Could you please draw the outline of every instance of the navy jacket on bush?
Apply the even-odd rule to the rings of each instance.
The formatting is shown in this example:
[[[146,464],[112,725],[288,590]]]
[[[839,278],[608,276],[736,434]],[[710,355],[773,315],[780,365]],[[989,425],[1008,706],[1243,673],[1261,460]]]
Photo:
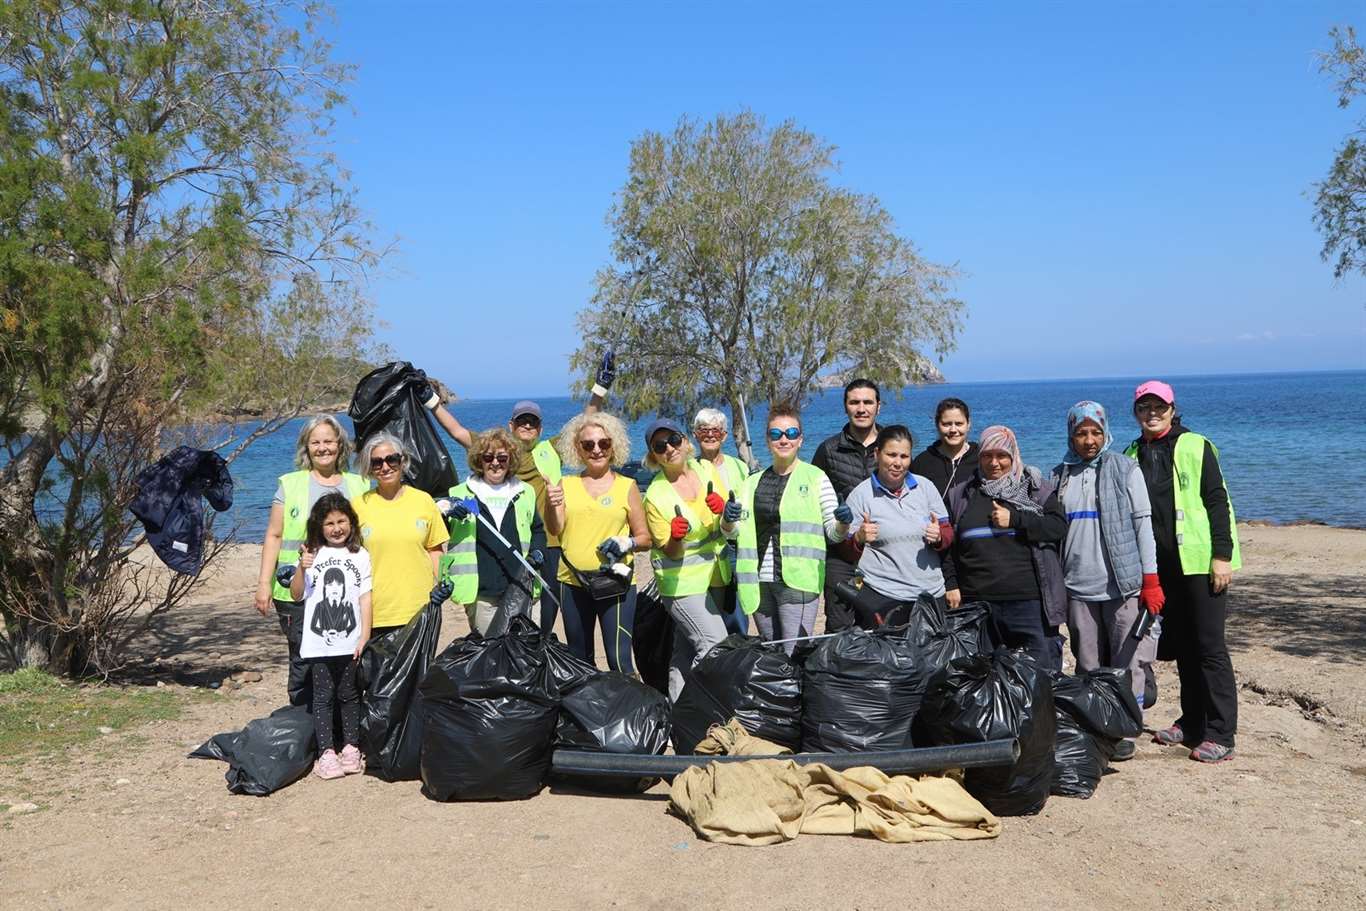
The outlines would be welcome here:
[[[154,552],[174,571],[192,575],[197,573],[202,561],[204,526],[202,498],[206,498],[216,511],[221,512],[231,507],[233,499],[233,482],[223,458],[214,452],[180,446],[142,472],[136,479],[140,491],[130,506],[131,511],[143,524]]]

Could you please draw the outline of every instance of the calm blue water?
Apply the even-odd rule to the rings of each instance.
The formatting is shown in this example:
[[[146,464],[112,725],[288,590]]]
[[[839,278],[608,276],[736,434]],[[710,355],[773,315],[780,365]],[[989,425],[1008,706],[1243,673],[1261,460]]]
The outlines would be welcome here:
[[[1349,372],[1185,377],[1171,380],[1185,424],[1216,443],[1239,520],[1265,519],[1281,523],[1312,519],[1333,524],[1366,527],[1366,371]],[[946,395],[964,399],[972,409],[973,438],[989,424],[1004,423],[1016,431],[1026,461],[1047,470],[1059,461],[1065,447],[1065,414],[1075,401],[1090,398],[1106,406],[1117,445],[1122,446],[1138,435],[1130,409],[1133,388],[1146,377],[1077,380],[947,384],[907,389],[900,398],[885,395],[881,423],[906,423],[915,435],[917,452],[934,437],[934,405]],[[243,525],[244,541],[262,536],[277,476],[291,469],[297,423],[261,441],[233,464],[236,492],[234,512]],[[805,442],[803,457],[809,459],[821,440],[840,430],[845,421],[840,390],[830,390],[811,400],[804,412]],[[475,430],[505,424],[515,398],[459,401],[452,410],[463,423]],[[565,398],[541,398],[546,427],[553,432],[581,408],[581,403]],[[632,458],[642,458],[645,419],[632,425]],[[751,435],[759,435],[765,411],[763,404],[750,409]],[[447,444],[464,475],[463,449],[447,438]]]

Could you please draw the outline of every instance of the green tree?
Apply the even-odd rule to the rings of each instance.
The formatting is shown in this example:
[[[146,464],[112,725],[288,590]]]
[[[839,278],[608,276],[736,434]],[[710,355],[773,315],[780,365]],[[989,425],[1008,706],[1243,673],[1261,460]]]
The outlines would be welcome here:
[[[174,577],[145,559],[128,509],[138,472],[179,441],[217,447],[234,456],[320,398],[349,388],[357,360],[368,360],[373,311],[363,293],[366,270],[377,261],[345,174],[326,142],[347,72],[317,33],[323,9],[257,0],[9,0],[0,7],[0,438],[7,450],[0,472],[0,659],[63,673],[111,670],[129,638],[195,588],[198,578]],[[253,416],[249,426],[221,416]]]
[[[853,372],[896,390],[925,379],[931,351],[940,356],[953,349],[964,305],[949,293],[957,270],[922,259],[911,242],[896,233],[891,216],[875,198],[833,185],[834,148],[788,120],[771,129],[754,113],[743,112],[704,124],[683,117],[670,136],[649,131],[632,143],[627,179],[609,215],[614,263],[598,273],[594,298],[578,319],[583,341],[570,363],[589,377],[602,350],[615,347],[621,367],[617,388],[631,417],[655,411],[685,416],[700,404],[722,402],[730,408],[741,454],[751,456],[742,417],[745,401],[802,401],[831,373]]]
[[[1333,264],[1335,277],[1340,278],[1354,271],[1366,272],[1366,146],[1361,139],[1366,133],[1366,117],[1362,117],[1338,149],[1326,179],[1317,185],[1313,221],[1324,239],[1322,257]],[[1321,72],[1334,77],[1339,108],[1348,108],[1366,89],[1366,56],[1351,26],[1337,26],[1330,31],[1334,49],[1319,55]]]

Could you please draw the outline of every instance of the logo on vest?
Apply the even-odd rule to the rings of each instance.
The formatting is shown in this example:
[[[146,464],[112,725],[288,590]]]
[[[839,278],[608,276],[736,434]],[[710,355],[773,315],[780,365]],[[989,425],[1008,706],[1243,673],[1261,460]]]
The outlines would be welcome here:
[[[290,514],[291,518],[296,519],[299,517],[300,511],[299,507],[296,505],[291,507]]]
[[[798,491],[799,495],[804,497],[808,496],[810,492],[809,485],[803,483],[798,486]]]

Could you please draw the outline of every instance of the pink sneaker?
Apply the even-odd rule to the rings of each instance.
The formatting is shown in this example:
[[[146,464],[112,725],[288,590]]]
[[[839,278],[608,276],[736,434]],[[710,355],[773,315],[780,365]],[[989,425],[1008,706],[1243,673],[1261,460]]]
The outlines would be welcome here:
[[[330,749],[322,754],[315,763],[314,771],[317,776],[325,780],[342,778],[345,773],[335,751]]]
[[[355,745],[348,744],[343,749],[340,755],[340,767],[344,773],[348,775],[362,773],[364,768],[361,753]]]

